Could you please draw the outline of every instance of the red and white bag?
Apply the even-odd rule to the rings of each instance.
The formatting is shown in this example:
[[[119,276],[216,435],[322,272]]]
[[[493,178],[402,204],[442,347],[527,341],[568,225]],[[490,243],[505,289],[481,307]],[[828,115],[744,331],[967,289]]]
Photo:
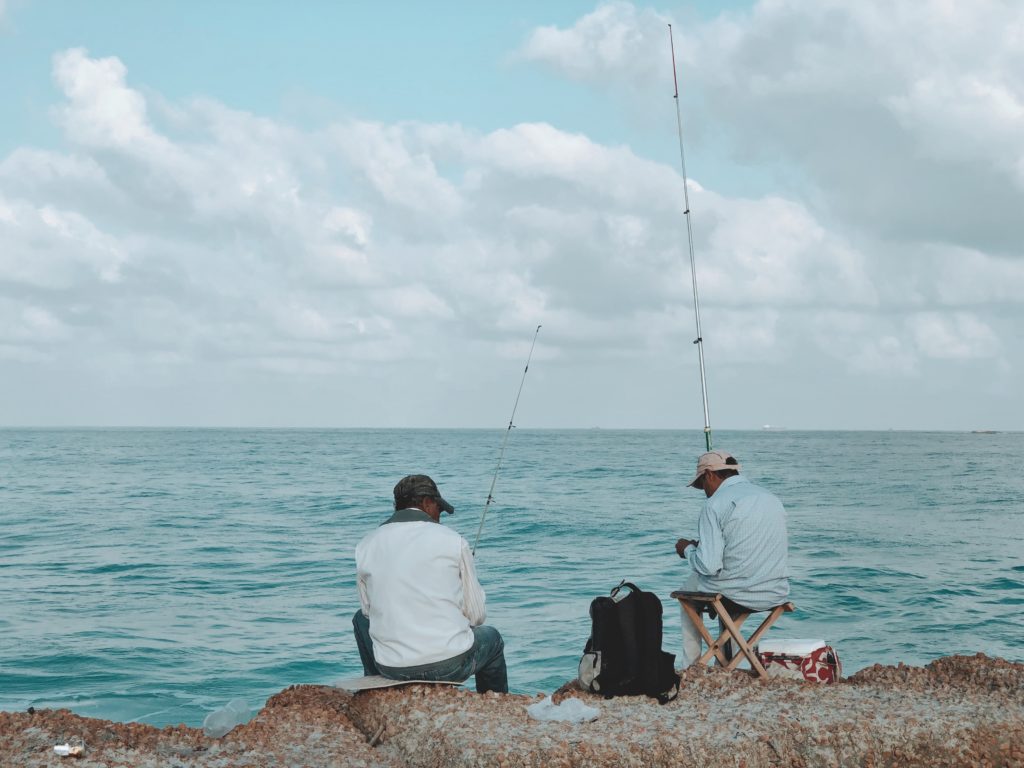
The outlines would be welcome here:
[[[822,640],[794,639],[774,639],[761,641],[757,647],[758,658],[770,676],[786,677],[821,683],[834,683],[842,678],[842,668],[840,659],[834,649]]]

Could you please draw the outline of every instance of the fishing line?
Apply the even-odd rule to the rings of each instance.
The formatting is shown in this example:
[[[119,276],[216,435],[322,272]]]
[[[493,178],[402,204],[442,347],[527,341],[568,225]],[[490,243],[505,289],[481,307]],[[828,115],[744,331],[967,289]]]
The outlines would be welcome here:
[[[482,530],[485,518],[490,505],[493,500],[493,493],[504,455],[509,435],[514,426],[513,422],[518,404],[534,349],[541,325],[537,325],[521,380],[515,399],[508,426],[506,430],[499,454],[495,471],[485,505],[483,510],[472,550],[473,556],[475,554]]]
[[[668,23],[673,74],[674,96],[677,120],[679,149],[684,187],[684,199],[687,230],[697,338],[693,342],[698,348],[700,375],[705,427],[706,451],[712,451],[712,441],[707,390],[697,282],[690,206],[688,195],[688,182],[686,170],[679,92],[672,29],[672,25]]]

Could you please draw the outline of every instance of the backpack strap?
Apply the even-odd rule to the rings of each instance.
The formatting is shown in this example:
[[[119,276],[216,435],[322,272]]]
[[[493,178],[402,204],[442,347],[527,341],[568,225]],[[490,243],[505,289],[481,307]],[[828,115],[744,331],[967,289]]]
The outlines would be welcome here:
[[[611,590],[610,595],[614,599],[618,593],[623,587],[627,587],[633,592],[640,592],[641,590],[634,584],[623,579],[616,587]]]
[[[660,705],[664,705],[676,699],[679,695],[680,683],[680,678],[678,674],[673,674],[674,680],[674,684],[672,688],[665,692],[657,695],[656,698]]]

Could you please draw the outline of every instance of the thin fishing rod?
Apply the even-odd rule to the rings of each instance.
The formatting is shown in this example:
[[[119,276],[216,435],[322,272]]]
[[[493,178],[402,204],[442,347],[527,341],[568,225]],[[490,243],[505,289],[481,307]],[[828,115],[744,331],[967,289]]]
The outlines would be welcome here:
[[[699,302],[690,207],[688,195],[688,182],[686,170],[681,113],[672,28],[672,24],[668,24],[672,63],[675,105],[677,118],[678,138],[682,173],[684,184],[684,214],[686,219],[693,294],[697,338],[693,342],[698,347],[699,364],[705,426],[704,429],[707,451],[712,450],[712,442],[702,336],[699,306]]]
[[[474,556],[480,539],[485,518],[490,505],[493,500],[493,493],[501,466],[510,433],[513,428],[515,415],[527,373],[541,325],[537,325],[521,380],[515,399],[509,423],[504,436],[492,481],[485,505],[483,510],[472,550]]]

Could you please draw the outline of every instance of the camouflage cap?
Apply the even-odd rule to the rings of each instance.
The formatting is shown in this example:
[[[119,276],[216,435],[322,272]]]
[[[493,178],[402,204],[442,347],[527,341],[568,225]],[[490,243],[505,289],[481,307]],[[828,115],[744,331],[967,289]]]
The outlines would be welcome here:
[[[453,514],[455,510],[453,506],[442,497],[433,479],[426,475],[408,475],[400,480],[394,488],[394,496],[396,505],[402,500],[415,499],[426,497],[434,498],[442,510],[449,514]]]

